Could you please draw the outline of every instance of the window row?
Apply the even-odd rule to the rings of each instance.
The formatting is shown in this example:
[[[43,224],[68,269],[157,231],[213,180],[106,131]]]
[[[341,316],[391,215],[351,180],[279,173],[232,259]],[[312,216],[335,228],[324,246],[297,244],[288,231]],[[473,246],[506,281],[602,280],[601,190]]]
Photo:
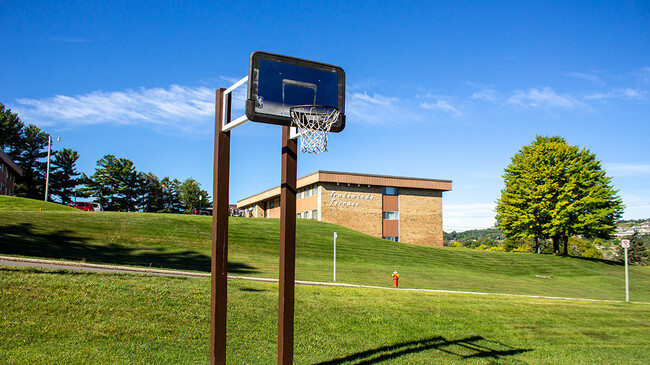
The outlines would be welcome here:
[[[318,209],[314,209],[314,210],[302,212],[303,213],[297,213],[296,216],[297,218],[302,219],[300,218],[309,219],[318,219]]]
[[[298,189],[297,195],[296,197],[298,200],[312,196],[314,196],[318,195],[317,184],[313,184],[308,186]]]
[[[395,242],[399,242],[399,237],[395,236],[385,236],[381,238],[383,238],[383,239]]]

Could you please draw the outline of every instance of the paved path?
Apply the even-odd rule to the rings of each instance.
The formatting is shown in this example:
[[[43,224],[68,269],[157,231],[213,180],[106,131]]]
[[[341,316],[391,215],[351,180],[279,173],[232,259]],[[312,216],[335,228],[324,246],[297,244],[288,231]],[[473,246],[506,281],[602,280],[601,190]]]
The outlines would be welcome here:
[[[90,272],[107,273],[140,274],[149,275],[183,277],[211,277],[210,273],[191,272],[172,270],[167,270],[111,265],[105,265],[75,262],[14,257],[0,256],[0,266],[21,266],[86,271]],[[531,298],[584,301],[621,303],[625,301],[615,300],[608,300],[562,297],[557,297],[534,295],[511,294],[445,290],[425,289],[411,289],[384,287],[340,283],[303,281],[295,280],[296,285],[317,286],[347,287],[375,289],[413,291],[422,292],[485,295],[505,296]],[[279,279],[249,277],[229,275],[228,280],[245,280],[263,282],[277,283]],[[650,304],[643,302],[631,302],[639,304]]]

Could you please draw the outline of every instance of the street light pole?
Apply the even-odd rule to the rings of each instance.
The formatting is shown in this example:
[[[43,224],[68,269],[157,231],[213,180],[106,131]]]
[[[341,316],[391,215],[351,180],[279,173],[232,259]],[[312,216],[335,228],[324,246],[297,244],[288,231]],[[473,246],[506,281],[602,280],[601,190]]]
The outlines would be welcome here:
[[[48,134],[48,152],[47,157],[46,174],[46,178],[45,191],[44,200],[46,203],[48,198],[49,182],[50,160],[51,146],[52,138]],[[60,141],[60,137],[57,137],[57,141]]]

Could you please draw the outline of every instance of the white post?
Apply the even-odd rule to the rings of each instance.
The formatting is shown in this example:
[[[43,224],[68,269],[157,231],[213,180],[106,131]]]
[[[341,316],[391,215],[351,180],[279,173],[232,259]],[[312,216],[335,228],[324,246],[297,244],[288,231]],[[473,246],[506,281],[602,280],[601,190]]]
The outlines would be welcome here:
[[[49,181],[50,160],[51,140],[51,136],[48,135],[48,151],[47,155],[46,176],[46,181],[45,188],[44,201],[47,202],[48,195]]]
[[[627,246],[625,249],[624,247],[625,255],[625,282],[626,298],[626,302],[629,302],[629,286],[628,267],[628,251]]]
[[[337,232],[334,232],[333,236],[334,242],[334,250],[333,271],[333,281],[336,281],[336,246]]]

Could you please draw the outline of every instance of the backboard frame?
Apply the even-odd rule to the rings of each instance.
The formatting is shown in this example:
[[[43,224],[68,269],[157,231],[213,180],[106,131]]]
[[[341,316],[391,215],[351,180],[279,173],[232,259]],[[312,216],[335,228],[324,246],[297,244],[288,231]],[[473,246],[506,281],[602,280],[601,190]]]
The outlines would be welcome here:
[[[245,113],[248,120],[264,123],[279,125],[292,126],[292,122],[289,112],[289,107],[304,104],[324,105],[338,108],[340,112],[339,120],[331,127],[331,132],[337,133],[342,131],[345,126],[345,72],[341,67],[328,64],[283,55],[260,51],[255,51],[250,55],[247,95],[245,107]],[[324,96],[317,97],[317,80],[303,80],[282,79],[281,91],[282,95],[282,112],[277,112],[277,108],[269,112],[262,110],[265,100],[258,93],[260,85],[260,64],[264,70],[273,67],[286,71],[301,72],[301,76],[310,77],[314,76],[303,72],[312,72],[315,76],[319,74],[326,77],[328,81],[337,80],[337,96],[327,95],[328,103],[322,103]],[[284,104],[285,88],[301,88],[305,90],[313,90],[313,99],[308,102]],[[264,89],[264,79],[261,85]],[[335,103],[337,105],[326,105]],[[335,97],[336,102],[332,102]]]

